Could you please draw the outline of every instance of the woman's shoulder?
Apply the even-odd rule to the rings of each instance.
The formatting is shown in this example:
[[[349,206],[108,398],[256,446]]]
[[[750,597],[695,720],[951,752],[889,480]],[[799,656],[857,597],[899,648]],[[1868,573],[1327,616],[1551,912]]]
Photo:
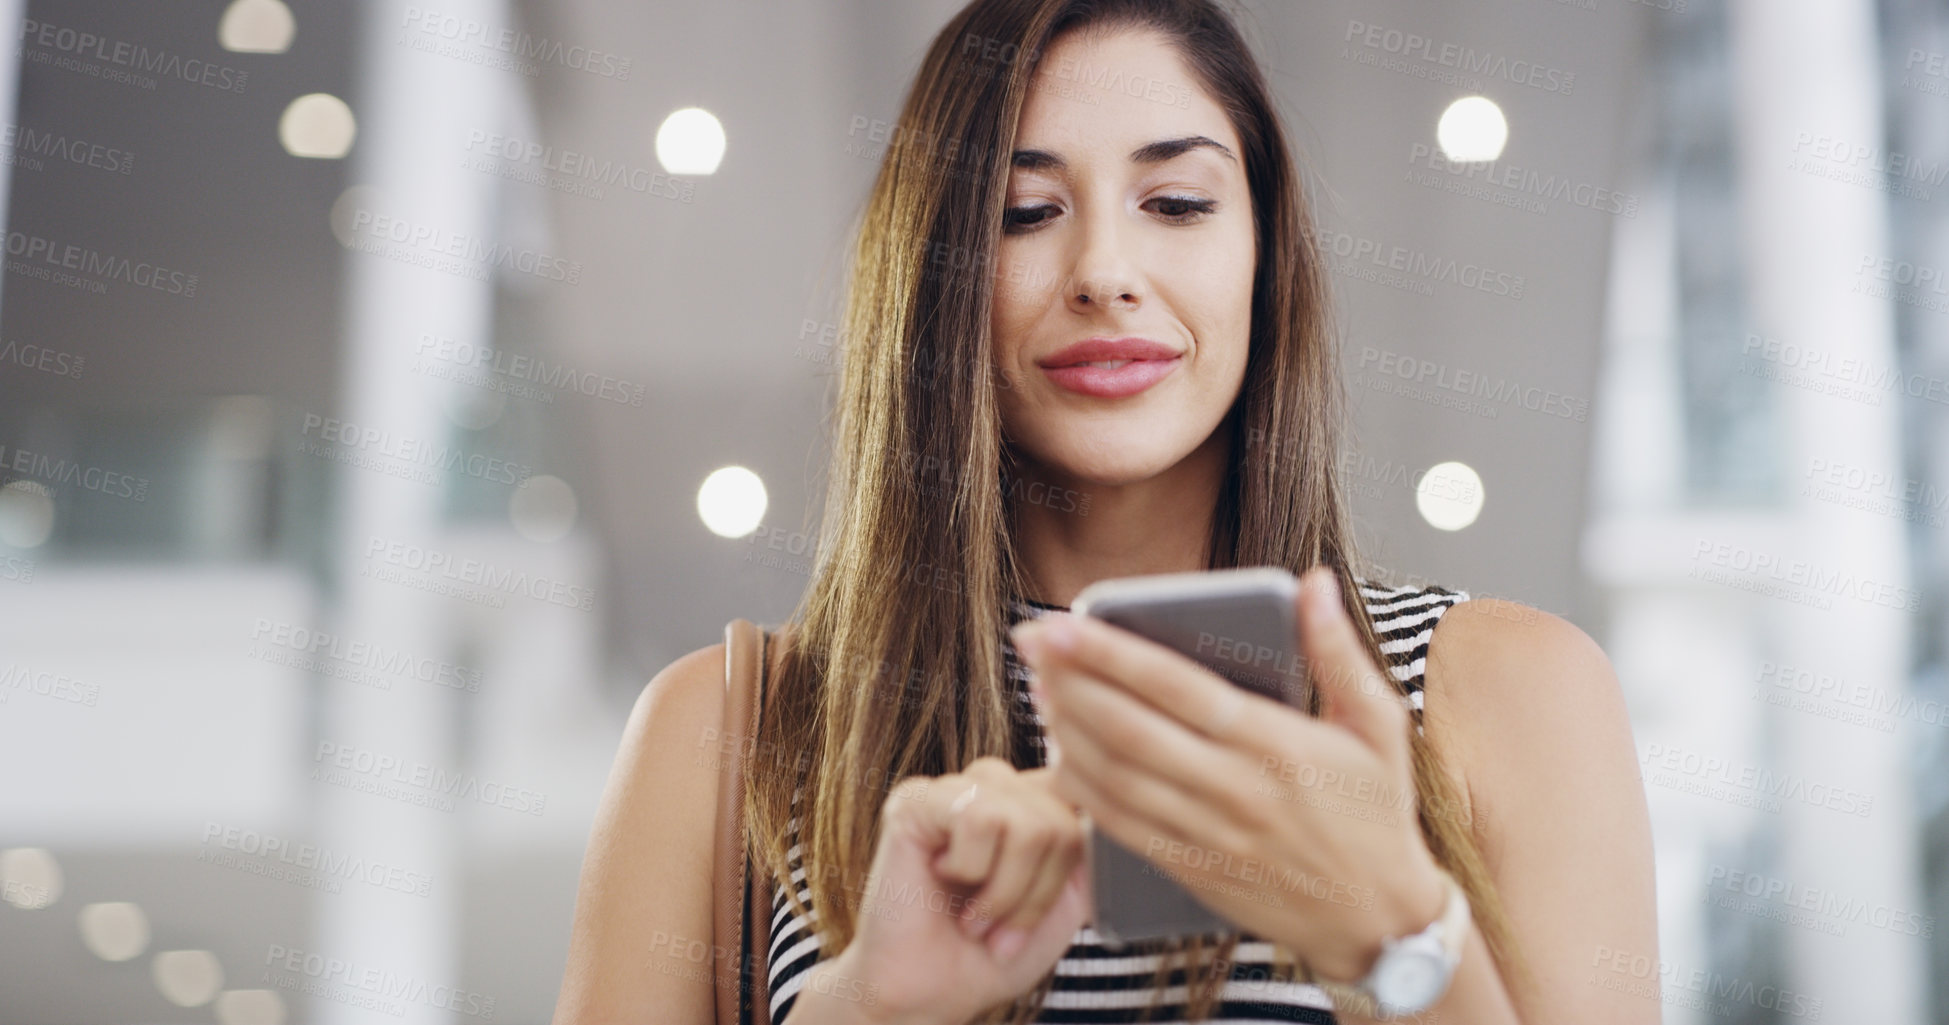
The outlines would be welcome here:
[[[578,890],[569,962],[554,1021],[621,1020],[645,1005],[667,1009],[688,1021],[708,1018],[711,989],[708,979],[689,979],[641,970],[645,953],[670,936],[709,937],[714,926],[713,865],[718,796],[716,737],[724,708],[725,644],[719,643],[682,655],[657,672],[640,691],[628,716],[591,829]]]
[[[727,660],[729,653],[727,642],[719,642],[689,652],[672,661],[649,680],[638,696],[631,720],[648,719],[655,710],[663,709],[662,718],[684,722],[707,723],[714,727],[721,721],[727,680]],[[780,665],[794,633],[789,625],[761,627],[770,664],[775,669]]]
[[[1538,696],[1533,688],[1565,674],[1598,674],[1613,682],[1607,658],[1593,639],[1567,619],[1527,604],[1428,581],[1392,586],[1356,577],[1360,592],[1398,678],[1411,674],[1410,687],[1436,691],[1445,683],[1452,688],[1465,688],[1473,706],[1488,708],[1505,701],[1533,700]]]
[[[1482,655],[1532,648],[1539,644],[1552,648],[1578,648],[1593,643],[1578,627],[1561,617],[1522,603],[1424,579],[1393,585],[1356,574],[1360,596],[1383,636],[1407,626],[1427,626],[1444,650],[1467,648],[1471,654]],[[1433,630],[1437,623],[1448,625]]]
[[[720,642],[685,653],[654,674],[640,691],[625,724],[616,757],[616,771],[627,775],[635,787],[669,793],[683,793],[685,802],[714,809],[717,774],[713,746],[722,725],[725,703],[726,645]]]
[[[1620,834],[1635,842],[1643,821],[1643,797],[1629,712],[1620,683],[1600,645],[1569,620],[1523,603],[1478,594],[1449,608],[1433,632],[1427,659],[1422,721],[1438,757],[1455,778],[1463,816],[1490,849],[1501,853],[1507,871],[1541,880],[1565,860],[1582,863],[1615,858]]]
[[[631,716],[631,727],[649,727],[648,719],[661,716],[662,721],[704,719],[714,722],[721,718],[726,674],[727,645],[720,642],[690,652],[675,659],[652,677],[640,692]]]
[[[1585,632],[1565,618],[1521,602],[1430,583],[1398,588],[1362,588],[1370,607],[1400,617],[1413,615],[1418,608],[1432,612],[1440,625],[1433,627],[1428,653],[1433,671],[1435,660],[1452,669],[1459,663],[1474,668],[1506,670],[1522,665],[1560,665],[1564,662],[1604,657],[1601,650]]]
[[[1487,747],[1526,732],[1561,735],[1595,723],[1613,724],[1624,715],[1620,686],[1604,651],[1586,632],[1565,618],[1520,602],[1437,585],[1426,584],[1368,597],[1370,605],[1391,603],[1395,609],[1438,608],[1421,641],[1423,706],[1430,718],[1444,720],[1445,731],[1471,737]]]

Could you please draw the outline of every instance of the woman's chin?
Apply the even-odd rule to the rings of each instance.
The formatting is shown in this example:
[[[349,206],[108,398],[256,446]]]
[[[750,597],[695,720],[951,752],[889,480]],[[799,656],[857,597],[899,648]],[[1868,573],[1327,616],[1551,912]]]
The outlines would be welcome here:
[[[1177,460],[1177,453],[1163,452],[1106,451],[1098,449],[1091,451],[1073,451],[1059,455],[1053,463],[1079,484],[1109,487],[1138,483],[1152,478],[1173,466]]]
[[[1094,485],[1110,487],[1143,482],[1173,469],[1197,446],[1192,434],[1209,435],[1209,429],[1192,420],[1161,411],[1155,415],[1083,416],[1043,416],[1034,418],[1016,443],[1021,453],[1058,476],[1068,478],[1075,486]]]

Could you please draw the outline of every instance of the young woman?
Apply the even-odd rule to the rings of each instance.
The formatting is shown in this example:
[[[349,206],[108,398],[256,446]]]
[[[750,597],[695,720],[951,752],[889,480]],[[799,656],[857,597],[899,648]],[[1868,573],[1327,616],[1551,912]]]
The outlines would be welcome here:
[[[1625,709],[1604,654],[1574,625],[1526,607],[1432,586],[1383,588],[1360,576],[1336,477],[1342,403],[1323,271],[1293,162],[1261,73],[1228,17],[1209,0],[974,0],[941,31],[921,66],[864,213],[849,287],[845,359],[821,549],[803,604],[777,640],[744,805],[759,889],[773,911],[757,937],[762,1005],[782,1022],[1357,1022],[1389,1009],[1470,1025],[1657,1022],[1656,946],[1650,828]],[[721,644],[686,655],[651,680],[629,721],[587,854],[557,1023],[712,1021],[710,963],[692,956],[712,930],[715,761],[707,755],[723,709],[724,650]],[[1250,695],[1158,646],[1063,611],[1082,586],[1105,577],[1254,565],[1305,572],[1298,627],[1322,698],[1317,717]],[[1237,930],[1110,949],[1090,927],[1084,830],[1101,829],[1191,889]]]

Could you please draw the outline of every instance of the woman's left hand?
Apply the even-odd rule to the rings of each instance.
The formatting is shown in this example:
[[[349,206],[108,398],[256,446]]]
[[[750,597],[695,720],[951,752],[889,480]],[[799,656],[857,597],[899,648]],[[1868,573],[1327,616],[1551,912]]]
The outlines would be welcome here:
[[[1286,945],[1324,978],[1349,982],[1365,976],[1388,938],[1420,931],[1441,915],[1446,891],[1418,824],[1409,743],[1410,717],[1406,702],[1362,647],[1331,572],[1318,566],[1302,576],[1297,625],[1309,678],[1322,695],[1320,718],[1247,691],[1170,649],[1089,617],[1055,613],[1018,625],[1011,635],[1033,675],[1032,692],[1045,722],[1056,793],[1088,813],[1098,829],[1145,858],[1245,932]]]

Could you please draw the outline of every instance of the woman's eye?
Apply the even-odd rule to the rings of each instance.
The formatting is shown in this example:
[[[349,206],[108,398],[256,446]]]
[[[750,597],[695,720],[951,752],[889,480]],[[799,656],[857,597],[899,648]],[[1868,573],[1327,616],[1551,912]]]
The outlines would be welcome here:
[[[1189,223],[1211,213],[1218,206],[1215,200],[1192,197],[1172,196],[1163,196],[1150,201],[1164,208],[1159,211],[1166,219],[1175,223]]]
[[[1032,230],[1046,220],[1045,213],[1054,211],[1056,207],[1046,204],[1036,206],[1008,208],[1004,213],[1004,232],[1017,233]]]
[[[1170,223],[1177,224],[1193,223],[1217,209],[1216,200],[1186,196],[1163,196],[1151,200],[1146,206],[1157,208],[1157,213]],[[1059,212],[1059,208],[1051,204],[1006,208],[1004,215],[1004,233],[1018,234],[1036,230]]]

